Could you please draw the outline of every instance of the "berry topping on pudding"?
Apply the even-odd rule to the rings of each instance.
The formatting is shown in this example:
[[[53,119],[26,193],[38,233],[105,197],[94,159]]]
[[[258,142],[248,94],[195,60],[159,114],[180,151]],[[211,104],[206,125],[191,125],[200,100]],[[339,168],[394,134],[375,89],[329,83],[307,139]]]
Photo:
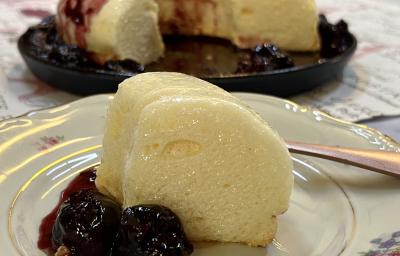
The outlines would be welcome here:
[[[127,256],[131,255],[144,256],[154,255],[173,256],[183,256],[190,255],[194,249],[186,237],[179,219],[171,210],[165,207],[157,205],[138,205],[138,206],[126,208],[123,212],[117,238],[113,251],[113,255],[118,256]]]
[[[67,247],[72,255],[102,256],[101,255],[107,256],[111,250],[115,236],[117,232],[120,219],[120,205],[98,192],[93,190],[86,189],[72,194],[59,208],[58,213],[52,232],[52,241],[54,249],[64,246]]]
[[[66,42],[77,45],[82,48],[86,48],[86,41],[85,34],[89,31],[92,17],[96,15],[107,1],[108,0],[63,0],[58,3],[57,18],[58,28]]]

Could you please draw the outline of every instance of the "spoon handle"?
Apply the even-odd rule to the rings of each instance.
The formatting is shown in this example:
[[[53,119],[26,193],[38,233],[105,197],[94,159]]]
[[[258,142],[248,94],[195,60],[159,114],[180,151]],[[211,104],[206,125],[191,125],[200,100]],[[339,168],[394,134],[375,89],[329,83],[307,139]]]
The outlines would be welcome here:
[[[330,160],[339,162],[370,170],[376,172],[396,177],[400,177],[400,153],[375,150],[363,150],[359,149],[320,145],[295,142],[290,142],[286,141],[287,145],[290,152],[300,154],[312,156]]]

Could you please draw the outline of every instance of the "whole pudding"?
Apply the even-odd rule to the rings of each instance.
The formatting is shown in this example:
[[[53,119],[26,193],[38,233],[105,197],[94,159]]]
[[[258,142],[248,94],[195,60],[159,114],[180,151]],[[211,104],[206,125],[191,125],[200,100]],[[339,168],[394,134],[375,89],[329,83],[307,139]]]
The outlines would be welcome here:
[[[143,65],[153,62],[163,56],[165,48],[161,34],[177,34],[193,36],[205,36],[216,37],[230,40],[236,47],[249,49],[259,45],[274,43],[284,50],[293,51],[318,51],[320,47],[320,41],[318,33],[318,16],[314,0],[284,0],[280,1],[268,0],[260,1],[248,0],[117,0],[61,0],[58,5],[57,16],[58,30],[65,42],[79,47],[93,53],[93,59],[100,63],[113,59],[119,60],[126,59],[131,59]]]

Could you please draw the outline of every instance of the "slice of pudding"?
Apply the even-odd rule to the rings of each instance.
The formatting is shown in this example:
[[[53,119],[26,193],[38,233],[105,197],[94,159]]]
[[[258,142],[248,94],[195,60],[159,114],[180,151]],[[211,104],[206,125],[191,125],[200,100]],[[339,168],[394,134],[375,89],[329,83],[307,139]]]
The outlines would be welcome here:
[[[61,0],[58,6],[56,19],[59,32],[66,43],[76,45],[92,53],[95,60],[101,63],[111,59],[131,59],[136,61],[141,64],[147,64],[156,60],[163,55],[164,50],[164,46],[158,24],[158,5],[152,0]]]
[[[126,161],[130,156],[130,152],[120,145],[126,144],[127,136],[133,136],[132,131],[136,128],[142,108],[156,100],[169,96],[182,95],[202,95],[211,97],[216,95],[238,101],[235,97],[218,87],[204,81],[196,78],[175,73],[145,73],[138,75],[133,79],[128,79],[121,83],[113,101],[110,107],[103,144],[108,146],[103,147],[103,156],[102,163],[99,168],[99,173],[106,172],[105,176],[100,175],[97,179],[97,187],[119,201],[123,203],[122,180],[122,172],[108,172],[108,170],[124,170]]]
[[[251,48],[266,43],[274,43],[282,49],[289,51],[314,51],[319,50],[318,18],[315,0],[282,0],[278,1],[270,0],[192,0],[156,0],[160,8],[160,24],[162,32],[168,34],[203,35],[224,38],[232,41],[236,45],[241,48]]]
[[[159,204],[170,208],[179,216],[190,241],[210,241],[237,242],[257,246],[264,246],[270,242],[275,234],[277,226],[276,216],[287,210],[293,184],[292,161],[283,140],[252,110],[233,96],[217,87],[204,81],[186,75],[175,73],[145,73],[126,80],[121,84],[108,112],[105,135],[103,143],[104,151],[102,161],[97,173],[96,184],[100,191],[113,196],[126,207],[141,204]]]

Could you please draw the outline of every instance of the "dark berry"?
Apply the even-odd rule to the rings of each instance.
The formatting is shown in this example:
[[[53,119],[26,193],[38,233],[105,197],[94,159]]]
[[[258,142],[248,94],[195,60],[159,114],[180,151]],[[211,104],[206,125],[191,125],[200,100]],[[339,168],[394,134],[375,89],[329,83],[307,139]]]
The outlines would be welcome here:
[[[341,20],[336,24],[331,24],[324,15],[320,15],[319,29],[319,33],[321,38],[321,57],[326,58],[331,58],[336,56],[342,53],[347,50],[350,45],[352,41],[351,36],[349,32],[347,23]]]
[[[106,70],[114,71],[121,74],[126,74],[139,73],[144,71],[144,66],[134,61],[129,59],[124,59],[126,60],[111,60],[106,62],[104,66]]]
[[[114,240],[118,229],[121,214],[120,207],[116,202],[94,190],[82,190],[71,195],[60,207],[55,223],[53,227],[52,236],[53,249],[57,250],[58,247],[64,245],[69,249],[72,255],[98,256],[105,255],[109,255]]]
[[[254,48],[253,51],[257,54],[261,56],[270,57],[275,57],[276,55],[281,53],[279,49],[279,48],[272,44],[262,44],[264,45],[259,45]]]
[[[87,58],[85,58],[83,54],[82,56],[82,51],[77,47],[70,46],[64,45],[58,45],[60,46],[51,48],[48,54],[50,60],[54,60],[60,63],[64,63],[68,66],[74,67],[75,66],[88,62]]]
[[[178,217],[169,209],[165,207],[157,205],[140,205],[128,208],[123,211],[119,230],[112,254],[114,256],[126,256],[130,255],[141,256],[182,256],[189,255],[193,252],[193,247],[187,239],[180,221]]]
[[[58,211],[63,203],[69,198],[72,194],[84,189],[89,189],[96,190],[95,182],[96,176],[96,170],[92,168],[82,172],[69,183],[66,189],[62,192],[58,202],[54,209],[43,219],[40,225],[39,231],[38,248],[45,250],[52,250],[52,229],[55,223],[58,213]]]
[[[294,64],[290,57],[276,46],[272,44],[264,44],[255,47],[250,53],[245,52],[241,55],[236,73],[246,73],[259,72],[270,71],[287,68],[290,68],[294,66]]]

